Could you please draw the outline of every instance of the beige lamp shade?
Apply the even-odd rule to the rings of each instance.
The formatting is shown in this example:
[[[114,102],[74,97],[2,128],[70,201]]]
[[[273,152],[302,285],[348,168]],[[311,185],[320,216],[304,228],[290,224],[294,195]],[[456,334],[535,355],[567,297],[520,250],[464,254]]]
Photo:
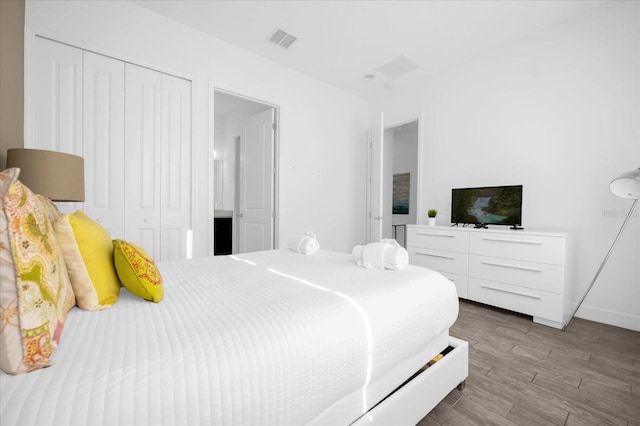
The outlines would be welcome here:
[[[19,180],[33,192],[47,197],[54,201],[84,201],[84,161],[82,157],[66,153],[33,149],[8,149],[7,154],[7,168],[15,167],[20,168]]]

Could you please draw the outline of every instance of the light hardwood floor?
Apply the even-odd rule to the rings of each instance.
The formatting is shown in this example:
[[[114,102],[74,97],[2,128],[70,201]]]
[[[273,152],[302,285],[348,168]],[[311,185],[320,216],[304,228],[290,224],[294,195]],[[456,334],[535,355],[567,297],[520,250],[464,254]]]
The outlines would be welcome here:
[[[459,317],[450,334],[468,341],[470,347],[469,374],[464,391],[453,390],[418,426],[451,425],[605,425],[640,426],[640,333],[577,318],[563,331],[533,323],[529,317],[461,300]]]

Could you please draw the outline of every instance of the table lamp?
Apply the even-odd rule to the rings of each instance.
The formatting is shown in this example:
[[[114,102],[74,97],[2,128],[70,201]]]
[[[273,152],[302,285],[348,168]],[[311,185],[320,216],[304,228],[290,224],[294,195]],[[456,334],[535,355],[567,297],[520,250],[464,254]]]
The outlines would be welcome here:
[[[84,189],[84,161],[82,157],[61,152],[20,148],[7,150],[7,168],[16,167],[20,168],[19,180],[33,192],[49,198],[53,201],[72,202],[81,202],[85,200]]]

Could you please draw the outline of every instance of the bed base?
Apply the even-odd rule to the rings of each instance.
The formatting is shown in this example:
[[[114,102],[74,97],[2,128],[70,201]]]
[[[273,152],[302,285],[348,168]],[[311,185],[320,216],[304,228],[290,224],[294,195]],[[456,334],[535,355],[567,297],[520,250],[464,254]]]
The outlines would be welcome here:
[[[420,371],[401,386],[353,423],[354,426],[373,425],[415,425],[448,395],[455,387],[462,391],[465,386],[465,381],[468,376],[468,342],[450,336],[449,344],[453,349],[440,360],[431,366]]]

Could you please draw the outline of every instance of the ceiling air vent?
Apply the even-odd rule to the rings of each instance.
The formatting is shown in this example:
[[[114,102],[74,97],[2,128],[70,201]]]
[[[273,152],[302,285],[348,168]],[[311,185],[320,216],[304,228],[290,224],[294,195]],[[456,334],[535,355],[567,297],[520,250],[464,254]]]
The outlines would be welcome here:
[[[276,28],[268,38],[267,40],[276,44],[284,48],[289,48],[298,38],[278,28]]]
[[[377,70],[381,72],[391,79],[396,79],[410,72],[419,68],[419,65],[415,63],[407,57],[403,55],[401,55],[377,68]]]

